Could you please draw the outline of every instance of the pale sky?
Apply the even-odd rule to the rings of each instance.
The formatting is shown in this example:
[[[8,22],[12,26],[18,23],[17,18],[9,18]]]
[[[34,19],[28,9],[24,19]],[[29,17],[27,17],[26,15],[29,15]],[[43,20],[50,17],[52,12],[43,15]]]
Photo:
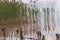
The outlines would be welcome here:
[[[42,1],[46,3],[48,1],[57,1],[55,0],[38,0],[38,2],[41,2]],[[22,0],[23,2],[28,3],[29,3],[30,0]],[[32,0],[35,1],[37,0]]]
[[[56,13],[57,21],[60,26],[60,0],[39,0],[36,2],[40,3],[38,2],[46,3],[51,2],[56,3],[55,7],[57,12]],[[24,3],[29,3],[29,0],[23,0]],[[34,1],[35,1],[36,0],[34,0]]]

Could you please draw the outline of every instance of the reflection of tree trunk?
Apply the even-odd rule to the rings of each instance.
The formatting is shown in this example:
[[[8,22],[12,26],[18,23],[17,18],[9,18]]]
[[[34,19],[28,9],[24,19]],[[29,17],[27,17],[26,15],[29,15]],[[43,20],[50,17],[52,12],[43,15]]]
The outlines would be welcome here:
[[[12,0],[13,4],[15,1],[16,0]]]
[[[41,35],[42,37],[41,32],[42,31],[38,31],[37,34],[38,40],[41,40]]]
[[[37,17],[38,21],[37,20],[38,23],[38,29],[37,27],[38,30],[36,31],[41,31],[41,13],[37,15],[38,19]]]
[[[10,0],[3,0],[3,2],[8,2]]]
[[[26,21],[25,19],[26,23],[26,28],[27,26],[26,30],[27,32],[26,35],[28,33],[27,29],[28,31],[28,17],[26,12]]]
[[[47,16],[46,18],[47,15],[45,13],[44,20],[44,28],[46,32],[48,30],[46,29],[47,27]]]
[[[3,40],[6,40],[6,31],[5,26],[2,30],[3,34]]]
[[[44,30],[47,31],[47,11],[44,7],[43,12],[44,10]]]
[[[52,13],[52,17],[51,15],[52,23],[52,27],[54,31],[55,25],[55,19],[54,21],[55,17],[55,12],[54,14],[55,10],[52,8],[51,7]]]
[[[38,21],[37,16],[36,14],[35,21],[36,21],[35,25],[35,33],[36,33],[38,29],[37,30],[38,26],[38,22],[37,21]]]
[[[56,40],[59,40],[60,37],[59,34],[56,34]]]
[[[23,40],[23,31],[21,26],[20,31],[20,39]]]
[[[49,22],[49,8],[47,8],[47,19],[48,29],[48,33],[50,29]]]
[[[43,34],[42,39],[43,40],[45,40],[45,36]]]
[[[34,15],[35,12],[33,10],[33,38],[34,38],[35,28],[35,22],[36,24],[35,20],[35,16],[34,18],[35,14]],[[33,39],[33,40],[34,40],[34,39]]]

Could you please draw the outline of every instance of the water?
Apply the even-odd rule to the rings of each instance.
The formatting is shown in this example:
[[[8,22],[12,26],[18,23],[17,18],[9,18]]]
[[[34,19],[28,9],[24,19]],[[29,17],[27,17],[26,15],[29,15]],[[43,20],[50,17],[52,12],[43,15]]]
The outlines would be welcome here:
[[[56,31],[55,30],[56,30],[56,19],[55,19],[55,15],[56,13],[55,13],[55,6],[56,6],[56,4],[52,2],[51,4],[50,3],[44,4],[43,3],[36,3],[36,7],[38,7],[38,9],[40,9],[38,16],[37,16],[37,19],[38,21],[37,21],[38,23],[37,24],[38,25],[37,27],[38,27],[38,30],[37,29],[35,29],[35,32],[37,32],[37,31],[41,31],[42,35],[44,35],[46,40],[56,40],[56,36],[55,35],[56,35]],[[46,13],[42,11],[43,8],[47,8],[48,6],[50,12],[49,12],[49,15]],[[33,29],[33,24],[31,24],[32,25],[32,29]],[[33,36],[35,38],[36,36],[33,35]],[[53,10],[51,8],[53,8]],[[35,28],[36,26],[34,26]],[[30,30],[30,29],[27,29]],[[54,11],[52,12],[52,11]],[[52,3],[53,3],[53,4]],[[41,5],[40,4],[41,4]],[[47,10],[47,9],[46,9]],[[52,10],[52,11],[51,10]],[[47,19],[48,18],[48,19]],[[49,26],[49,27],[48,27]],[[29,27],[30,28],[30,27]],[[35,34],[36,35],[36,34]],[[27,36],[28,36],[28,35]]]
[[[57,30],[56,30],[56,24],[55,24],[55,11],[54,10],[55,10],[55,7],[52,6],[55,5],[54,3],[51,7],[51,4],[50,3],[45,5],[45,4],[42,4],[42,6],[40,5],[40,3],[39,4],[38,3],[36,3],[36,8],[38,6],[38,9],[39,9],[39,13],[37,14],[37,16],[34,15],[34,16],[32,16],[32,14],[30,13],[31,14],[29,19],[29,12],[27,13],[27,17],[28,19],[27,20],[28,20],[28,23],[27,26],[28,28],[27,29],[26,35],[24,35],[24,40],[30,40],[30,38],[32,38],[32,40],[35,40],[38,39],[37,34],[38,31],[41,31],[41,34],[45,36],[45,40],[56,40],[56,36],[55,35],[56,35],[56,32]],[[14,32],[11,39],[11,37],[7,37],[6,40],[20,40],[20,37],[16,37],[14,36]],[[47,12],[46,13],[42,11],[43,8],[49,8],[49,14],[47,14]],[[51,11],[51,8],[54,8],[53,12]],[[36,20],[36,22],[34,23],[34,20]],[[2,40],[3,38],[0,38],[0,40]],[[23,28],[23,31],[24,31],[24,28]],[[47,9],[44,9],[47,10]],[[30,10],[30,11],[32,11]],[[33,17],[35,17],[33,18]],[[38,17],[36,18],[36,17]],[[38,5],[37,5],[38,4]],[[50,4],[50,5],[49,4]],[[39,5],[40,5],[40,6]],[[40,7],[41,6],[41,7]],[[34,12],[35,13],[35,12]],[[58,29],[58,28],[57,28]],[[58,32],[59,32],[59,31]],[[34,39],[33,39],[34,38]]]

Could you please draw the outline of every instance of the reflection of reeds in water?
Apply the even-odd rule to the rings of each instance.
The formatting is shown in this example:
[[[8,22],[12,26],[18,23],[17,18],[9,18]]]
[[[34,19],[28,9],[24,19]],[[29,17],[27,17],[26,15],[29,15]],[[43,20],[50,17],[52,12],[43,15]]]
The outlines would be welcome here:
[[[31,10],[29,9],[28,13],[25,14],[25,13],[23,17],[20,17],[21,19],[18,18],[14,20],[12,22],[11,21],[10,22],[8,21],[9,24],[6,24],[4,26],[6,26],[6,34],[8,36],[10,35],[10,31],[12,31],[11,34],[13,34],[13,32],[14,32],[14,35],[18,35],[18,33],[17,34],[15,34],[16,31],[16,29],[13,28],[17,28],[19,30],[19,36],[20,36],[20,29],[22,26],[23,36],[28,35],[30,34],[30,36],[33,36],[33,39],[36,36],[38,31],[40,31],[43,30],[44,31],[45,30],[45,31],[50,31],[51,30],[53,31],[54,30],[54,25],[56,25],[54,24],[54,14],[53,13],[51,13],[51,9],[50,8],[46,9],[46,8],[43,8],[43,11],[42,8],[40,10],[42,10],[42,12],[39,13],[39,12],[36,11],[36,9]],[[41,21],[43,20],[44,22],[42,23],[44,27],[41,26]],[[34,35],[34,32],[36,35]],[[43,14],[43,17],[42,17]],[[47,11],[49,11],[47,12]],[[52,22],[50,23],[50,22]],[[53,23],[51,24],[51,23]],[[38,16],[39,15],[39,16]],[[14,30],[14,31],[13,31]],[[33,35],[32,34],[33,34]],[[12,36],[12,35],[11,36]]]
[[[43,8],[43,12],[44,18],[44,27],[45,31],[49,31],[47,32],[52,31],[53,31],[55,26],[55,17],[54,19],[55,15],[54,12],[55,14],[54,8]],[[54,21],[53,22],[53,20],[54,20]],[[53,25],[54,25],[54,26],[53,27]]]

